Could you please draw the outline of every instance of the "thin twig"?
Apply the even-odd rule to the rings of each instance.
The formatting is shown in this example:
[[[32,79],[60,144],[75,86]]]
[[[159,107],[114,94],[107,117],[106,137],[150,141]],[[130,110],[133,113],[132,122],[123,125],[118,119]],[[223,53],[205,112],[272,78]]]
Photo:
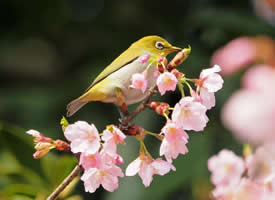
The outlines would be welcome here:
[[[62,191],[71,183],[73,179],[77,177],[83,170],[81,166],[80,165],[76,165],[76,166],[73,170],[63,181],[50,195],[47,199],[48,200],[55,200]]]

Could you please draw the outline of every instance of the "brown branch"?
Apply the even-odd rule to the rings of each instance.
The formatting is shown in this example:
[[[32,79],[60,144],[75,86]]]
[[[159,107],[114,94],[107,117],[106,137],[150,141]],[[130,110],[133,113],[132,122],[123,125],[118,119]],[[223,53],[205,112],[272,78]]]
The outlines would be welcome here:
[[[134,112],[129,115],[125,116],[121,120],[119,126],[119,128],[124,130],[128,128],[129,123],[141,112],[147,107],[147,105],[152,97],[156,92],[157,88],[157,86],[155,86],[155,87],[151,89],[148,95],[136,109]]]
[[[83,169],[80,165],[76,165],[76,166],[73,170],[63,181],[50,195],[47,199],[48,200],[55,200],[62,191],[71,183],[73,179],[77,177],[83,170]]]

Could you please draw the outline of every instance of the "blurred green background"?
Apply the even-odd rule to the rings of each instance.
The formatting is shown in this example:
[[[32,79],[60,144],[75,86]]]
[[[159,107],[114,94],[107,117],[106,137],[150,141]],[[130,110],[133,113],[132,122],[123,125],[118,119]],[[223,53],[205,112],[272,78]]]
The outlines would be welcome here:
[[[192,52],[187,61],[178,69],[185,73],[187,77],[197,77],[202,68],[210,67],[210,59],[215,50],[238,36],[245,35],[253,36],[262,34],[275,36],[275,28],[255,15],[251,0],[238,1],[226,0],[178,0],[170,1],[160,0],[156,1],[140,0],[135,1],[123,0],[80,0],[39,1],[1,0],[0,5],[0,143],[0,199],[24,200],[33,199],[44,199],[54,189],[76,164],[76,160],[68,154],[52,152],[39,161],[31,158],[34,151],[31,137],[24,134],[27,129],[35,129],[54,139],[64,139],[59,121],[66,112],[66,105],[73,99],[79,96],[89,85],[98,73],[133,42],[144,36],[154,34],[162,36],[176,46],[185,47],[191,44]],[[220,111],[227,98],[239,87],[240,74],[225,79],[224,89],[217,93],[217,106],[208,113],[210,122],[203,133],[190,133],[189,153],[175,160],[176,172],[171,172],[163,177],[155,176],[152,185],[148,188],[144,188],[139,177],[128,177],[121,179],[119,189],[111,194],[100,189],[93,194],[85,193],[82,182],[74,182],[75,189],[67,191],[60,199],[78,200],[83,199],[112,200],[135,199],[162,199],[207,200],[212,187],[209,181],[209,173],[207,169],[207,159],[222,148],[228,148],[240,153],[242,147],[222,125],[220,119]],[[95,102],[89,104],[68,120],[72,123],[78,120],[85,120],[96,125],[102,131],[107,124],[118,123],[118,112],[113,105]],[[157,133],[163,125],[165,121],[151,111],[145,111],[134,121],[147,129]],[[127,145],[118,147],[127,164],[137,157],[139,144],[134,138],[127,137]],[[180,99],[180,93],[169,93],[164,97],[155,97],[173,105]],[[156,157],[160,143],[149,137],[145,142]]]

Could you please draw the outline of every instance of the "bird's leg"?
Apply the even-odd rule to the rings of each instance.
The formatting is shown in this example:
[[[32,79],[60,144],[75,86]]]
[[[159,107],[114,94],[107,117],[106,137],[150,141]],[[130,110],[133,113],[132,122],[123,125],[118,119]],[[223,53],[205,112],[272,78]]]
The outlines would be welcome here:
[[[125,98],[120,88],[116,88],[116,96],[119,107],[120,105],[119,112],[122,118],[128,115],[128,108],[125,102]]]
[[[120,88],[116,88],[117,107],[120,115],[120,119],[119,119],[121,126],[120,128],[123,129],[127,130],[128,126],[129,126],[128,121],[127,123],[125,119],[127,118],[128,114],[128,108],[125,102],[125,98],[123,94],[122,93]]]

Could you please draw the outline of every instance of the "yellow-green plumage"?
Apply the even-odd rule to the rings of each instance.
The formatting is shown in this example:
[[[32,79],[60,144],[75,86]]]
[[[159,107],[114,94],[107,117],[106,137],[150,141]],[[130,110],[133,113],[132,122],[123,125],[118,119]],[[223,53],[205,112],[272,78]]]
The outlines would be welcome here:
[[[131,104],[139,101],[144,96],[146,96],[146,93],[142,95],[140,91],[133,91],[129,89],[129,83],[131,76],[135,73],[140,73],[146,69],[147,63],[145,66],[136,60],[145,53],[150,53],[150,54],[159,56],[160,55],[166,57],[169,53],[180,50],[180,48],[174,47],[170,44],[164,39],[158,36],[148,36],[141,39],[134,43],[101,72],[93,82],[90,87],[86,90],[84,94],[70,103],[67,107],[67,116],[71,116],[83,106],[87,103],[91,101],[99,101],[111,103],[116,103],[115,88],[121,88],[123,93],[125,91],[126,101],[127,104]],[[163,50],[156,47],[156,42],[161,42],[164,46]],[[152,74],[153,70],[150,70],[149,79]]]

